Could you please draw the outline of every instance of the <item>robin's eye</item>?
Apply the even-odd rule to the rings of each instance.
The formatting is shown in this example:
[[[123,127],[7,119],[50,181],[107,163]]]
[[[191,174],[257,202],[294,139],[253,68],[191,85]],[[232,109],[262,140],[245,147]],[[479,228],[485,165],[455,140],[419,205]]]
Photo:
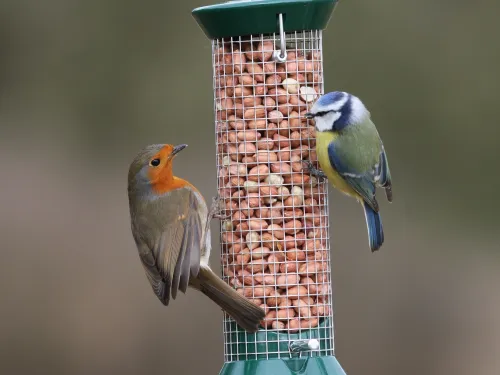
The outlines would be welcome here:
[[[160,163],[160,159],[153,159],[152,161],[151,159],[150,165],[154,167],[158,166]]]

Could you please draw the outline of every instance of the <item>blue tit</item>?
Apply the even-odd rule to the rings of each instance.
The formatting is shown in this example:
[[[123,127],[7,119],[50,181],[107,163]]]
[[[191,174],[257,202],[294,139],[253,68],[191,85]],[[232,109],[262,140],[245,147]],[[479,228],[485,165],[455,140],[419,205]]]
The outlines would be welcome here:
[[[385,188],[387,200],[392,203],[392,185],[388,162],[385,150],[376,128],[370,117],[370,113],[358,97],[345,92],[336,92],[326,94],[320,97],[305,116],[315,121],[316,135],[316,149],[319,163],[321,170],[317,170],[309,163],[309,172],[319,177],[326,177],[334,187],[344,193],[357,199],[363,205],[368,232],[369,244],[372,252],[378,250],[384,242],[383,226],[379,212],[379,206],[375,196],[376,186]]]

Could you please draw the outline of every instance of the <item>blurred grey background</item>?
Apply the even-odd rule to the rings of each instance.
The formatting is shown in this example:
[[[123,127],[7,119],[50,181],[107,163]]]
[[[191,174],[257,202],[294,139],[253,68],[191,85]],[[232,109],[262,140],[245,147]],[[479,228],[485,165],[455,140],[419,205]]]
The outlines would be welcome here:
[[[0,5],[0,233],[3,245],[0,266],[0,374],[217,374],[223,362],[222,312],[201,295],[191,291],[164,309],[152,292],[141,267],[129,227],[126,176],[130,161],[142,146],[156,142],[189,143],[189,148],[176,160],[176,173],[196,184],[207,197],[216,191],[211,58],[210,44],[190,14],[191,10],[210,1],[50,0],[1,0]],[[369,253],[363,214],[356,203],[333,191],[330,196],[337,357],[348,374],[402,375],[500,374],[500,263],[498,233],[499,224],[499,110],[500,48],[499,3],[492,0],[467,1],[433,0],[342,0],[324,34],[326,90],[346,90],[361,97],[370,110],[386,145],[394,180],[394,204],[380,200],[387,242],[378,254]],[[219,270],[216,253],[211,260]]]

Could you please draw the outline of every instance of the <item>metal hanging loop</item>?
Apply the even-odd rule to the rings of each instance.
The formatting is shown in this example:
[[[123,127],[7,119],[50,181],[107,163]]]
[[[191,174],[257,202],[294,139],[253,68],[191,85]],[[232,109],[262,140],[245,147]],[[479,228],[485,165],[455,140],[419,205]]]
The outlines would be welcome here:
[[[284,28],[283,23],[283,14],[280,13],[278,16],[279,29],[280,33],[280,50],[275,50],[273,53],[273,59],[278,62],[282,63],[286,61],[287,60],[286,45],[286,40]]]

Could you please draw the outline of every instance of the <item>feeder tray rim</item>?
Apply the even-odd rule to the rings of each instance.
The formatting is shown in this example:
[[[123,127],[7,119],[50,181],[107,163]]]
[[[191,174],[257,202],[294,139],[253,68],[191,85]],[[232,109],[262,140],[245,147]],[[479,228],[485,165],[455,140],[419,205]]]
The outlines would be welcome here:
[[[192,11],[193,16],[202,30],[209,39],[216,39],[251,35],[262,34],[270,34],[279,32],[278,23],[278,16],[282,13],[284,20],[284,32],[316,30],[325,30],[327,25],[339,0],[234,0],[222,3],[199,7]]]

